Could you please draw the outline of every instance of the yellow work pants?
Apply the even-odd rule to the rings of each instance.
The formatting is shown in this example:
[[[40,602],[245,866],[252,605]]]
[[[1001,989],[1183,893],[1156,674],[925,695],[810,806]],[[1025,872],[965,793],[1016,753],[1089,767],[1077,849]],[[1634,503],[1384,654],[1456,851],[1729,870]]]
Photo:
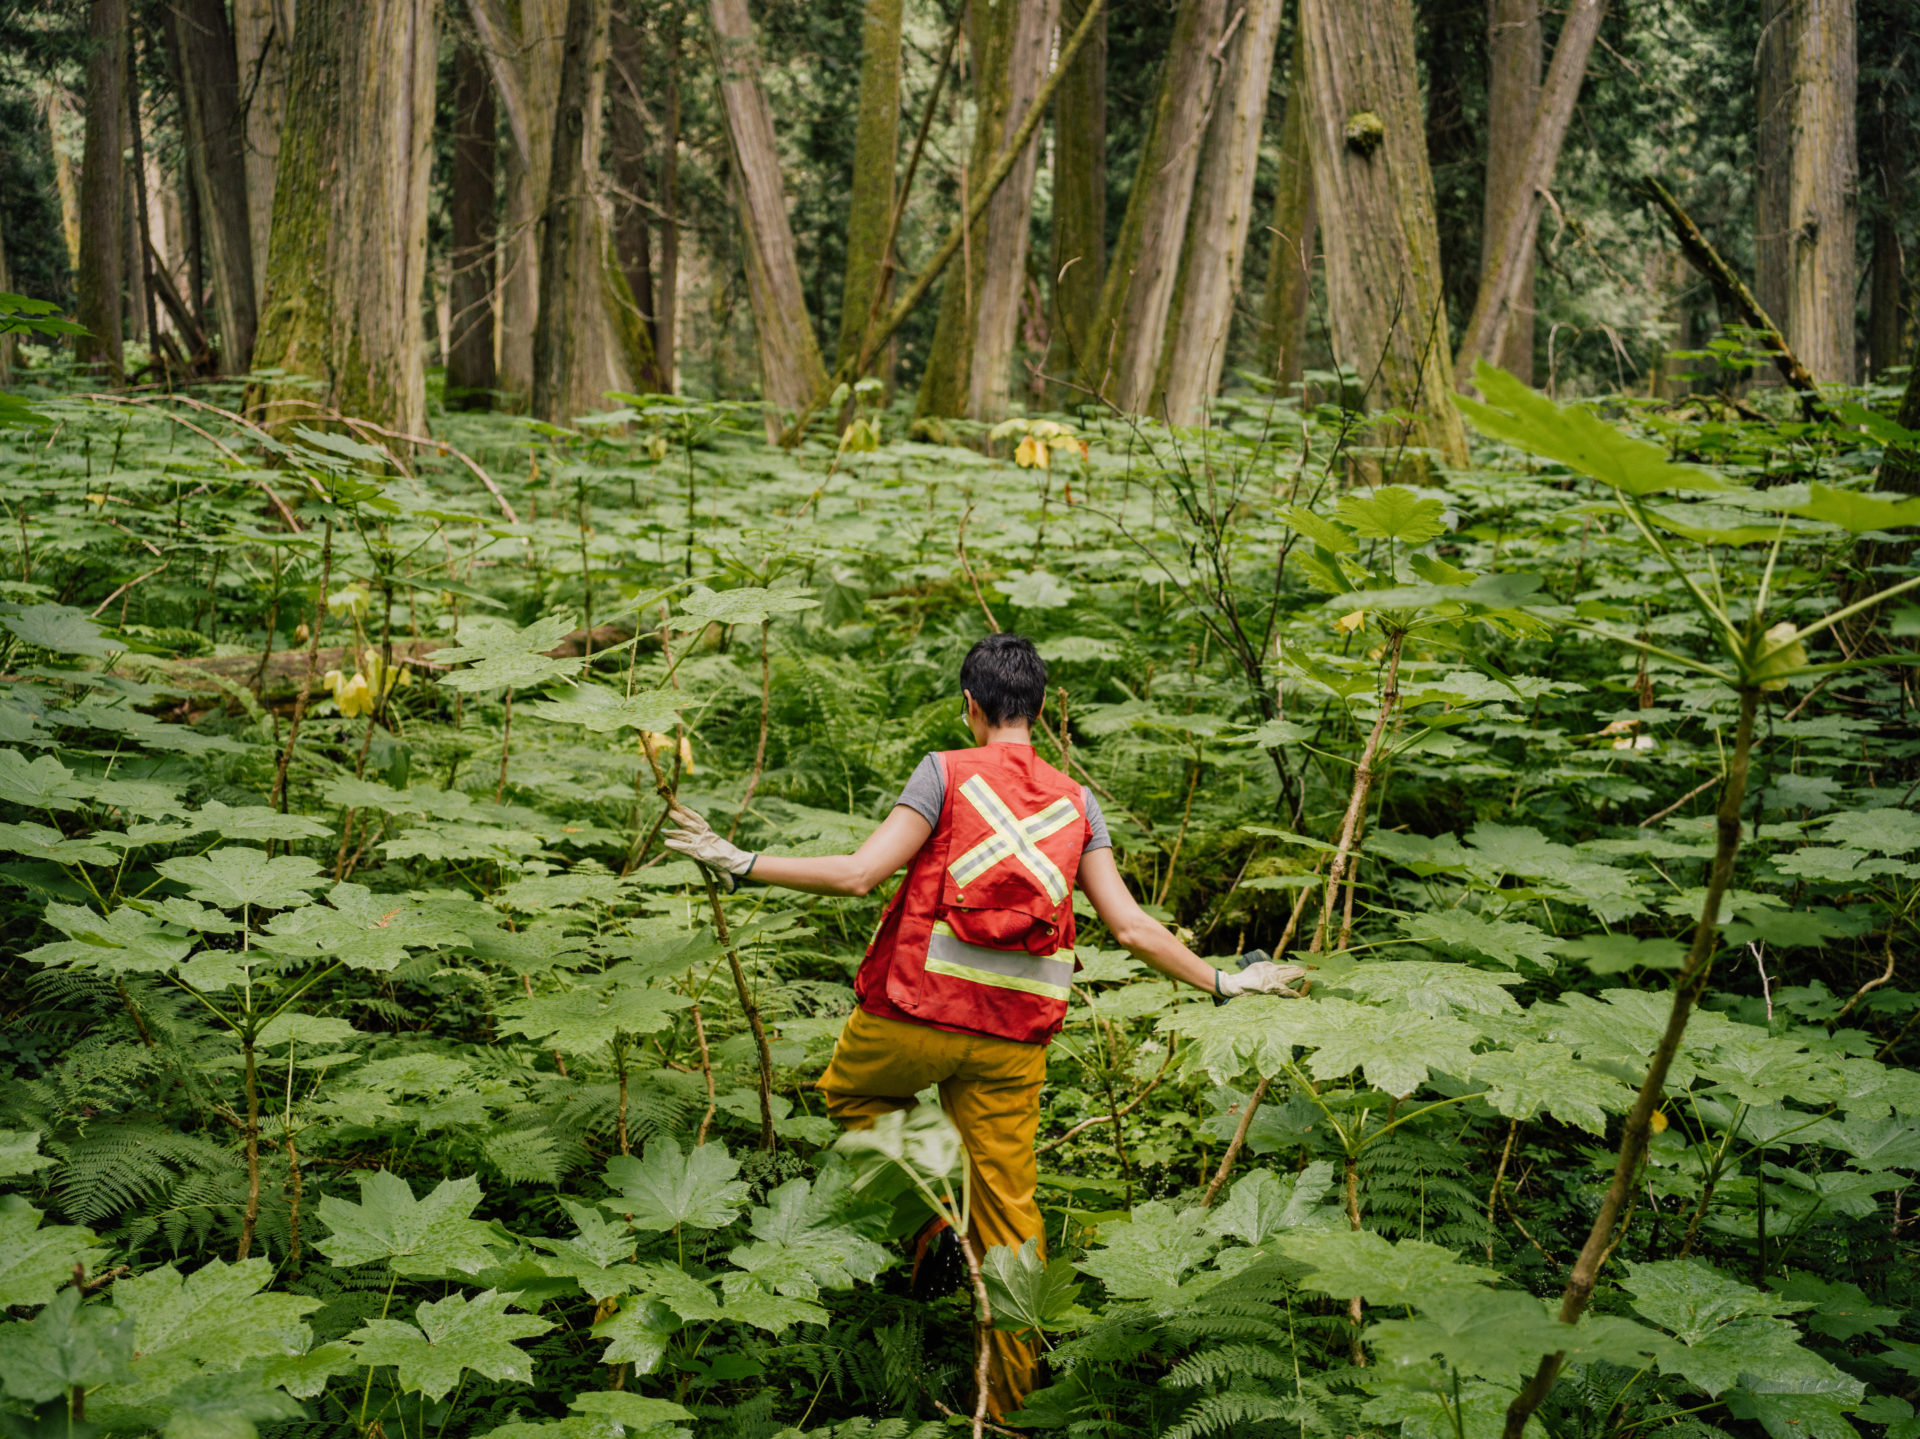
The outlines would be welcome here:
[[[879,1017],[856,1008],[844,1028],[819,1086],[832,1118],[849,1127],[865,1127],[889,1111],[913,1108],[915,1094],[937,1083],[943,1109],[965,1142],[971,1169],[971,1241],[979,1257],[992,1245],[1015,1247],[1038,1235],[1044,1252],[1043,1221],[1036,1199],[1037,1165],[1034,1149],[1046,1060],[1045,1046],[992,1037],[955,1033]],[[996,1418],[1021,1406],[1034,1387],[1036,1362],[1030,1345],[998,1329],[989,1338],[988,1407]]]

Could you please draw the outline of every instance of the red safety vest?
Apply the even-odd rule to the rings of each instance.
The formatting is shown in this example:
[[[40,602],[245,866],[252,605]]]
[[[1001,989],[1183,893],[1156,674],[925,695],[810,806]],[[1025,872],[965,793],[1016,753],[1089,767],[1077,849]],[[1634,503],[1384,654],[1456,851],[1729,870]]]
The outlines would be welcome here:
[[[1082,789],[1026,745],[1001,743],[937,754],[946,787],[940,819],[890,901],[855,981],[861,1008],[883,1017],[1034,1043],[1047,1042],[1064,1024],[1074,968],[1073,884],[1088,832]]]

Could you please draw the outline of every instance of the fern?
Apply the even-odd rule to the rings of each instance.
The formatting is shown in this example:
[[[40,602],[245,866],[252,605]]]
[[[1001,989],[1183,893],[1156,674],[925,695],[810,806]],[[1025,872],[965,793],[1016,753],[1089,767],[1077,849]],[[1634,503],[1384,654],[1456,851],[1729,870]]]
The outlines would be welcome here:
[[[1362,1155],[1359,1172],[1365,1226],[1393,1239],[1415,1238],[1469,1252],[1484,1248],[1487,1238],[1485,1186],[1472,1187],[1471,1157],[1464,1148],[1444,1143],[1411,1125],[1404,1125],[1394,1133],[1368,1146]]]
[[[170,1128],[146,1118],[93,1126],[55,1151],[64,1160],[53,1186],[64,1212],[74,1222],[95,1225],[138,1206],[156,1204],[182,1175],[193,1172],[214,1173],[234,1167],[234,1155],[200,1136]]]
[[[1194,1387],[1245,1378],[1272,1378],[1292,1373],[1291,1360],[1260,1346],[1241,1343],[1229,1343],[1202,1350],[1177,1364],[1159,1381],[1166,1387]]]
[[[1204,1397],[1186,1410],[1179,1423],[1165,1432],[1165,1439],[1198,1439],[1202,1436],[1219,1433],[1243,1423],[1280,1420],[1304,1422],[1312,1410],[1312,1406],[1296,1399],[1278,1399],[1259,1393],[1236,1390]]]

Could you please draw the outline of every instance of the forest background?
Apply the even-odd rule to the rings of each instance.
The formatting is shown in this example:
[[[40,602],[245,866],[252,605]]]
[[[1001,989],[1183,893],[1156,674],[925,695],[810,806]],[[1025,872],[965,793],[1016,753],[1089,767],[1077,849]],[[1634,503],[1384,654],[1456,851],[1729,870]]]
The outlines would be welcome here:
[[[0,1064],[0,1428],[20,1436],[890,1439],[987,1428],[970,1383],[986,1325],[1034,1334],[1050,1381],[1009,1424],[1081,1435],[1456,1439],[1920,1439],[1912,1174],[1920,1167],[1916,658],[1920,468],[1912,3],[1278,0],[626,4],[624,0],[22,0],[0,22]],[[749,847],[838,853],[868,833],[921,753],[957,744],[957,662],[985,628],[1033,634],[1054,672],[1041,752],[1100,793],[1129,883],[1203,954],[1284,949],[1316,966],[1310,998],[1210,1004],[1151,977],[1085,915],[1068,1027],[1051,1050],[1040,1145],[1046,1250],[908,1254],[929,1207],[965,1222],[964,1165],[935,1110],[840,1138],[812,1095],[882,896],[725,895],[658,846],[667,795],[688,798]]]

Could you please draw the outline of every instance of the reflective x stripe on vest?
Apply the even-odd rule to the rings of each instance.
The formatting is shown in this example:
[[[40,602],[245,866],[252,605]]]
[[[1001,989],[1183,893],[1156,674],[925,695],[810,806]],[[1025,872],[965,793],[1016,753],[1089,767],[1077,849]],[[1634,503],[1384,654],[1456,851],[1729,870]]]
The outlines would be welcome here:
[[[970,777],[960,786],[960,794],[967,799],[994,832],[950,864],[949,871],[956,883],[963,886],[974,882],[997,864],[1010,857],[1018,860],[1036,879],[1056,905],[1067,902],[1069,885],[1054,862],[1036,847],[1036,843],[1078,819],[1079,813],[1069,798],[1062,797],[1027,818],[1018,819],[979,774]]]
[[[1070,998],[1074,958],[1072,949],[1058,951],[1050,957],[1037,957],[1022,950],[1006,951],[971,944],[958,939],[944,920],[934,922],[925,967],[928,972],[980,984],[1065,1001]]]

